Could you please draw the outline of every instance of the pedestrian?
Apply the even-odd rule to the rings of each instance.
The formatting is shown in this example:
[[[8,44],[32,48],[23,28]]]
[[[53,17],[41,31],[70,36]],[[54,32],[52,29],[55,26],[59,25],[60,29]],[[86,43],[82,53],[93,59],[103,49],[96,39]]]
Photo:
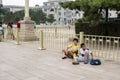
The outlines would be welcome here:
[[[68,22],[67,24],[67,28],[70,30],[70,26]]]
[[[7,26],[8,31],[7,36],[9,37],[10,35],[10,39],[14,39],[13,40],[15,39],[13,31],[13,23],[11,22],[12,23],[9,22]]]
[[[1,42],[3,38],[4,32],[2,25],[2,22],[0,22],[0,42]]]
[[[11,39],[15,40],[15,37],[13,31],[13,23],[12,21],[10,26],[11,28]]]
[[[21,26],[19,20],[17,23],[17,28],[20,33],[20,28]]]
[[[34,29],[36,29],[36,22],[34,22]]]

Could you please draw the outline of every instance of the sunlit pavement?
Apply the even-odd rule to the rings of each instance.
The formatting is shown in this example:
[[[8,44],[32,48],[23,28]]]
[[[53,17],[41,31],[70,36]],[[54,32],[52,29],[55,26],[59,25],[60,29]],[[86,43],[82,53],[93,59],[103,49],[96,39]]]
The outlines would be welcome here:
[[[77,65],[75,66],[71,64],[72,60],[68,59],[66,60],[62,60],[61,57],[61,53],[53,50],[48,50],[41,51],[34,48],[23,45],[16,45],[10,42],[0,42],[0,80],[114,80],[120,80],[120,75],[119,77],[120,71],[120,63],[113,62],[109,61],[102,61],[102,65],[100,66],[96,66],[86,65],[82,63],[79,64],[81,65]]]

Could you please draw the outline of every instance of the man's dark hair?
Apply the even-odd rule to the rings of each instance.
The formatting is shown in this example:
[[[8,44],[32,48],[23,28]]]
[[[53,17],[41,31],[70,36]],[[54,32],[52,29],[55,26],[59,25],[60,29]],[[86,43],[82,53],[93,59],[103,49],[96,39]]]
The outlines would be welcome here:
[[[81,46],[81,48],[86,44],[84,43],[82,43]]]
[[[78,43],[78,39],[76,38],[74,38],[73,41],[77,41]]]

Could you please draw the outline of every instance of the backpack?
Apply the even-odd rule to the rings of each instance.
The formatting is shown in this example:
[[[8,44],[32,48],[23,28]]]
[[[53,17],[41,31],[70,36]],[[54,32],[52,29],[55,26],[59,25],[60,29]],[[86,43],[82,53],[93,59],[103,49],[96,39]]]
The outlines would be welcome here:
[[[90,63],[92,65],[101,65],[101,63],[100,59],[93,59],[95,60],[91,60]]]

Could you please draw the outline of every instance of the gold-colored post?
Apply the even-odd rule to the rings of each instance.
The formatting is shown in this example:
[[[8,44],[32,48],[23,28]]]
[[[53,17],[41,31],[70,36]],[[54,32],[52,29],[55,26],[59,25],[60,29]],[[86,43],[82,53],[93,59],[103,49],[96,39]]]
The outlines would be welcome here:
[[[20,29],[17,28],[16,39],[16,45],[20,45],[20,39],[19,35]]]
[[[39,44],[39,48],[37,49],[41,50],[45,50],[44,45],[44,35],[43,30],[40,31]]]
[[[80,32],[80,44],[84,43],[84,32]]]
[[[55,36],[57,39],[57,27],[55,27]]]

